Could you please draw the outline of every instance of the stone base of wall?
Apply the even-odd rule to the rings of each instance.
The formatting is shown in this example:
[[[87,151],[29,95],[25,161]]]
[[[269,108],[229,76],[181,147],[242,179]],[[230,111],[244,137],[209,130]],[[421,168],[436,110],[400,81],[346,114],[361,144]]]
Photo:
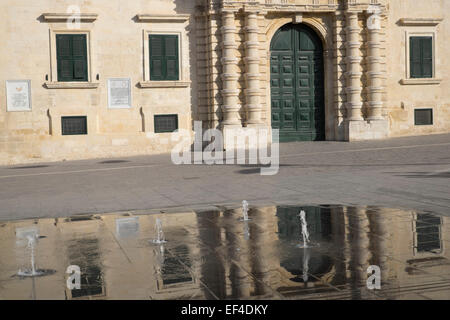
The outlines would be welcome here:
[[[246,127],[242,127],[239,125],[231,125],[221,126],[220,129],[223,135],[223,142],[224,150],[229,150],[242,148],[249,149],[257,149],[261,147],[267,147],[267,145],[272,143],[272,130],[267,125],[263,124],[253,124]],[[238,139],[240,139],[240,145]]]
[[[8,142],[0,144],[5,152],[0,153],[0,165],[11,165],[44,162],[49,162],[69,160],[76,160],[117,157],[170,153],[178,142],[171,141],[171,133],[143,133],[132,134],[125,134],[85,136],[46,137],[42,139],[24,139],[20,142]]]
[[[370,140],[383,139],[388,137],[389,133],[389,124],[387,120],[380,120],[366,121],[347,121],[344,123],[345,131],[345,137],[346,141],[353,141]]]

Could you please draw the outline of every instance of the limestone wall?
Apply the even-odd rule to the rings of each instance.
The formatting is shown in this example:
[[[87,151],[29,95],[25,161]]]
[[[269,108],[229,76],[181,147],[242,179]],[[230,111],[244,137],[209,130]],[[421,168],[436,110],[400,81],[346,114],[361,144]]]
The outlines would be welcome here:
[[[159,153],[169,152],[173,146],[168,133],[154,133],[153,117],[157,114],[178,114],[179,128],[191,130],[193,120],[202,120],[204,127],[219,128],[225,124],[236,126],[259,125],[271,127],[270,74],[270,42],[277,29],[287,23],[298,21],[307,24],[317,31],[324,44],[325,132],[326,140],[355,140],[450,132],[450,63],[445,58],[450,49],[446,40],[450,33],[449,0],[433,0],[422,2],[411,0],[380,1],[364,0],[262,0],[258,1],[192,0],[138,0],[128,3],[117,0],[35,0],[5,0],[0,3],[0,35],[3,45],[0,50],[0,99],[0,165],[15,163]],[[88,36],[89,84],[74,88],[57,82],[55,33],[84,32]],[[180,80],[172,83],[153,83],[149,81],[148,35],[152,33],[170,33],[180,35]],[[432,79],[414,80],[408,78],[408,35],[432,35],[434,40],[434,75]],[[32,111],[6,112],[6,80],[31,80]],[[108,109],[107,82],[108,78],[131,78],[132,107],[128,109]],[[88,135],[61,136],[61,116],[87,116]],[[64,19],[55,19],[54,14],[64,15],[71,6],[78,6],[83,17],[79,30],[70,30]],[[381,30],[372,33],[367,25],[369,5],[378,3],[382,10]],[[414,125],[414,108],[433,108],[433,125]]]
[[[424,134],[450,132],[450,62],[448,58],[450,51],[450,45],[448,41],[450,34],[450,1],[442,0],[416,1],[410,0],[394,0],[389,3],[386,51],[387,59],[387,84],[388,97],[387,106],[389,118],[391,136],[419,135]],[[435,44],[435,80],[417,82],[417,84],[405,82],[407,78],[407,34],[424,35],[433,35]],[[434,125],[414,126],[414,112],[415,108],[433,108]],[[413,19],[411,22],[402,23],[400,19]]]
[[[171,150],[170,134],[155,134],[153,120],[154,114],[178,114],[179,128],[188,129],[192,128],[191,119],[202,110],[197,110],[197,65],[196,20],[194,16],[196,1],[174,0],[139,0],[128,2],[117,0],[67,0],[63,1],[47,0],[9,0],[0,2],[0,37],[3,43],[0,50],[0,98],[0,164],[116,156],[167,152]],[[80,28],[89,34],[89,76],[94,88],[60,89],[48,89],[46,83],[56,81],[56,67],[52,57],[55,53],[52,37],[56,32],[71,32],[65,21],[46,20],[43,14],[50,13],[65,14],[70,6],[79,6],[82,14],[98,14],[94,21],[81,20]],[[148,75],[145,51],[149,32],[178,33],[181,37],[180,55],[181,65],[179,85],[161,88],[153,87],[141,88]],[[6,80],[31,80],[32,110],[27,112],[6,112]],[[131,78],[132,107],[128,109],[108,109],[107,78]],[[76,136],[61,136],[61,116],[87,116],[89,134]],[[185,16],[186,20],[138,20],[137,15]]]

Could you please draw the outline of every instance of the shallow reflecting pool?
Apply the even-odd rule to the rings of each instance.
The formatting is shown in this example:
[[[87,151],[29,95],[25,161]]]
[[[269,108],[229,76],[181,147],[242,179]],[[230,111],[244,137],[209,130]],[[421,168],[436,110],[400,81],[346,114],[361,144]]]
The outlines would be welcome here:
[[[372,207],[344,207],[336,205],[310,206],[280,206],[252,207],[250,203],[249,221],[242,221],[242,209],[138,215],[127,214],[85,215],[65,218],[18,221],[0,223],[0,299],[450,299],[450,218],[432,214]],[[372,265],[379,266],[381,273],[381,288],[372,290],[367,288],[368,268]],[[71,274],[65,272],[69,266],[78,266],[80,271],[80,288],[68,288],[67,281]],[[303,240],[299,212],[304,209],[311,246],[300,249]],[[165,243],[155,244],[159,232],[154,224],[160,218]],[[23,277],[23,270],[30,271],[34,269],[47,272],[35,277]]]

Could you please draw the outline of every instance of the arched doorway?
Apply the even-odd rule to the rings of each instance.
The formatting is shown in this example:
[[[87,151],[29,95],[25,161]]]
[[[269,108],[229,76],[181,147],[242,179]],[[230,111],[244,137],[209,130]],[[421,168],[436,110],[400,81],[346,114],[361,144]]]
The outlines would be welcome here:
[[[290,24],[283,25],[275,34],[271,43],[271,73],[270,77],[271,87],[271,118],[272,128],[280,130],[280,141],[313,141],[325,139],[324,74],[323,48],[321,40],[311,28],[303,24]]]

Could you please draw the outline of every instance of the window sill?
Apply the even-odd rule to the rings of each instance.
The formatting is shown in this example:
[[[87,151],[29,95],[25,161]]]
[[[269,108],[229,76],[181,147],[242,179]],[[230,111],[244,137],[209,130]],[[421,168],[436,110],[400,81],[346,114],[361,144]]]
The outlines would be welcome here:
[[[437,85],[441,83],[442,79],[437,79],[433,78],[429,79],[421,78],[416,78],[412,79],[402,79],[400,80],[400,84],[405,85]]]
[[[185,88],[189,87],[191,82],[189,81],[140,81],[139,84],[140,88]]]
[[[98,88],[99,84],[100,83],[88,82],[47,82],[44,84],[47,89],[93,89]]]

